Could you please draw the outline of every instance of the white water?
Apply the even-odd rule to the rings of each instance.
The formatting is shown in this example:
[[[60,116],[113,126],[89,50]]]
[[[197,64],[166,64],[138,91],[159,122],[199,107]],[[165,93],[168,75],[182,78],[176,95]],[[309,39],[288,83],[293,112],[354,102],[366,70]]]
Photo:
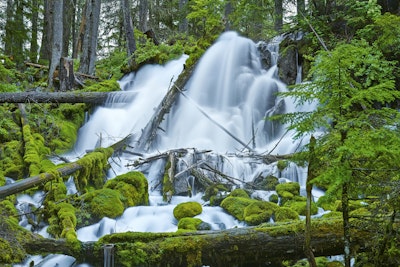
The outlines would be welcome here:
[[[155,155],[174,148],[193,148],[193,152],[181,157],[177,163],[177,172],[183,171],[194,163],[203,160],[226,175],[235,178],[235,186],[240,187],[260,176],[274,175],[282,181],[295,181],[304,186],[306,177],[306,169],[292,165],[283,171],[278,170],[276,163],[268,164],[250,157],[236,157],[236,153],[242,150],[259,153],[286,154],[295,152],[300,144],[292,142],[291,133],[285,134],[284,126],[264,119],[270,115],[294,110],[293,104],[274,95],[286,89],[285,85],[276,78],[276,65],[267,71],[262,70],[256,46],[251,40],[241,37],[231,31],[222,35],[214,45],[204,54],[188,84],[182,89],[186,97],[180,95],[178,100],[162,123],[152,150],[146,156]],[[99,146],[106,147],[131,134],[137,139],[174,81],[180,74],[187,56],[183,56],[163,66],[150,65],[143,68],[138,72],[124,77],[120,82],[122,90],[133,92],[137,95],[130,104],[109,105],[97,108],[88,121],[79,131],[79,137],[73,151],[68,156],[72,158],[82,156],[85,152]],[[151,232],[172,232],[177,230],[177,222],[173,215],[173,208],[179,203],[189,201],[197,201],[203,205],[203,213],[196,216],[211,225],[213,229],[224,229],[246,226],[226,213],[219,207],[210,207],[201,199],[202,193],[196,192],[194,187],[193,197],[173,196],[170,203],[164,203],[158,188],[159,180],[163,174],[165,161],[159,160],[150,165],[141,166],[138,170],[142,171],[148,179],[149,183],[150,206],[129,207],[120,218],[104,218],[96,224],[77,230],[79,241],[95,241],[105,234],[128,231]],[[138,158],[131,155],[122,155],[111,160],[112,168],[109,178],[135,169],[126,165]],[[271,192],[257,191],[252,195],[267,201]],[[203,149],[212,151],[202,154],[200,159],[194,160],[194,152]],[[271,46],[273,56],[277,54],[277,46]],[[68,187],[72,194],[75,190],[70,181]],[[242,144],[249,144],[247,148]],[[136,146],[134,141],[131,146]]]

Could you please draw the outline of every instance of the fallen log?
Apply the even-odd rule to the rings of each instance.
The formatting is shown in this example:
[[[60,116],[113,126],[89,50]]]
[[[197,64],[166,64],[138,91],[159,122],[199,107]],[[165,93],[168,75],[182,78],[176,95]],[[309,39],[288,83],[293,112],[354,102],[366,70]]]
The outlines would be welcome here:
[[[129,262],[134,266],[252,266],[279,266],[285,260],[296,260],[305,258],[304,247],[304,221],[290,223],[278,224],[270,224],[260,227],[236,228],[219,231],[209,231],[162,233],[145,233],[131,232],[106,235],[97,242],[81,243],[81,251],[73,250],[58,240],[41,239],[22,245],[28,253],[37,254],[39,249],[41,253],[63,253],[99,267],[103,256],[103,246],[111,244],[114,248],[115,266],[121,266],[123,262]],[[331,256],[343,254],[343,233],[342,220],[338,219],[315,219],[312,224],[312,236],[311,246],[315,256]],[[370,238],[371,234],[358,231],[353,233],[352,246],[360,251],[365,250],[366,244]]]
[[[129,92],[120,91],[116,92],[29,92],[7,93],[0,93],[0,103],[77,103],[98,104],[102,104],[106,103],[109,99],[113,99],[113,103],[128,103],[135,97],[135,93]]]
[[[0,200],[6,197],[45,183],[59,176],[64,177],[72,174],[79,170],[83,169],[85,166],[79,160],[77,161],[55,169],[53,172],[44,173],[17,181],[14,183],[6,185],[0,187]],[[132,135],[128,135],[128,136],[112,145],[107,149],[103,153],[110,153],[106,156],[110,157],[113,153],[113,152],[121,150],[130,139]],[[90,155],[91,153],[85,155],[85,157]],[[108,149],[110,149],[111,149],[111,154],[110,152]],[[96,153],[96,151],[93,152]]]

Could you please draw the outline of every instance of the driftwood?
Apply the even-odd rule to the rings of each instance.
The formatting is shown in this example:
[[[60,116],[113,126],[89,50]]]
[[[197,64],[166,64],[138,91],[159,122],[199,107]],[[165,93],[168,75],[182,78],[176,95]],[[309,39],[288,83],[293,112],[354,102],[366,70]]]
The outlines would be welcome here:
[[[113,99],[113,103],[126,103],[130,102],[135,95],[135,93],[118,91],[119,92],[30,92],[8,93],[0,93],[0,103],[79,103],[98,104],[102,104],[106,103],[108,99]]]
[[[257,227],[239,228],[217,231],[207,231],[172,233],[137,233],[133,232],[108,235],[102,238],[102,244],[91,242],[81,243],[81,250],[77,251],[64,244],[62,240],[40,239],[23,245],[27,252],[32,254],[45,253],[63,253],[100,267],[103,254],[102,245],[109,244],[114,246],[116,267],[128,255],[138,262],[130,262],[136,266],[252,266],[279,266],[283,260],[296,260],[305,258],[304,247],[304,221],[298,222]],[[318,219],[312,223],[312,238],[311,245],[315,256],[330,256],[343,254],[343,231],[341,219]],[[361,232],[354,232],[352,245],[363,251],[372,234]]]
[[[81,169],[85,167],[78,162],[74,162],[68,164],[65,166],[55,169],[57,173],[44,173],[17,181],[14,183],[6,185],[0,187],[0,200],[6,197],[23,191],[31,188],[45,183],[57,177],[57,175],[63,176],[67,176],[72,174]],[[115,151],[121,150],[125,143],[130,141],[131,136],[130,135],[110,146]]]

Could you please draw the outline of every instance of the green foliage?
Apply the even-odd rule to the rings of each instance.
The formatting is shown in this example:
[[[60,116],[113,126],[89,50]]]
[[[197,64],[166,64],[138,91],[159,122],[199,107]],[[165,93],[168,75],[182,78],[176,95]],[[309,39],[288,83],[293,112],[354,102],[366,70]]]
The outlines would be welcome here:
[[[189,13],[187,16],[188,21],[195,25],[195,34],[204,38],[213,40],[221,33],[224,27],[222,23],[223,19],[224,3],[223,1],[205,0],[195,0],[189,2]]]
[[[178,204],[174,209],[173,212],[174,217],[178,220],[179,220],[186,217],[193,217],[202,213],[202,207],[200,203],[196,202],[186,202]]]

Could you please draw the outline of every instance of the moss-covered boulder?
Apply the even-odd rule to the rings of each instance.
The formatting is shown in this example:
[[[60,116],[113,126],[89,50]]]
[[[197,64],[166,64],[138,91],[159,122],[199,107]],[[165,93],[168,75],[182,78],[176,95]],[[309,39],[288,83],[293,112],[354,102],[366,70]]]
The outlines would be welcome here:
[[[246,198],[250,198],[249,194],[243,189],[234,189],[229,195],[229,197],[237,197]]]
[[[186,217],[193,217],[202,213],[202,207],[200,203],[196,202],[192,201],[194,202],[187,202],[178,204],[174,209],[173,212],[174,217],[178,220],[179,220]]]
[[[127,207],[141,205],[148,205],[149,203],[148,186],[148,182],[144,174],[140,172],[135,171],[133,172],[129,172],[125,174],[117,176],[113,179],[107,181],[104,187],[118,191],[122,196],[121,200],[123,203],[125,208]]]
[[[259,201],[248,197],[233,197],[229,196],[222,201],[220,206],[230,214],[240,221],[244,221],[244,211],[246,207],[250,205],[250,204]]]
[[[206,189],[202,198],[203,200],[208,201],[211,206],[219,206],[222,201],[224,198],[224,192],[227,192],[228,190],[225,185],[221,184],[213,184],[206,188]]]
[[[279,198],[277,194],[272,194],[271,196],[270,194],[269,201],[277,204],[279,202]]]
[[[276,187],[276,191],[278,195],[281,199],[281,204],[285,203],[288,200],[290,200],[294,198],[295,197],[300,195],[300,187],[299,183],[295,182],[290,182],[286,183],[278,184]]]
[[[103,189],[95,190],[86,194],[82,196],[83,202],[87,205],[87,209],[91,214],[94,218],[92,219],[97,220],[106,217],[114,218],[123,214],[124,209],[124,205],[121,200],[122,196],[118,191],[107,188]]]
[[[198,218],[185,217],[185,218],[180,219],[178,223],[178,230],[189,230],[193,231],[202,230],[211,230],[211,225],[205,222]]]
[[[304,200],[299,200],[295,199],[286,201],[284,205],[282,206],[290,208],[295,211],[300,215],[306,216],[306,200],[304,197]],[[311,214],[313,215],[318,213],[318,208],[316,204],[317,203],[312,202],[311,205]]]
[[[254,184],[252,186],[258,189],[268,191],[275,190],[277,184],[278,186],[279,182],[279,181],[277,177],[270,175],[269,175],[265,177],[260,176],[254,180]]]
[[[262,201],[256,201],[252,203],[245,207],[244,212],[244,219],[247,224],[252,225],[258,225],[269,220],[275,211],[277,208],[278,210],[278,205],[274,203],[270,202]]]
[[[290,208],[286,207],[279,207],[275,212],[274,216],[274,220],[277,222],[286,222],[296,220],[300,220],[299,215],[298,213]]]

